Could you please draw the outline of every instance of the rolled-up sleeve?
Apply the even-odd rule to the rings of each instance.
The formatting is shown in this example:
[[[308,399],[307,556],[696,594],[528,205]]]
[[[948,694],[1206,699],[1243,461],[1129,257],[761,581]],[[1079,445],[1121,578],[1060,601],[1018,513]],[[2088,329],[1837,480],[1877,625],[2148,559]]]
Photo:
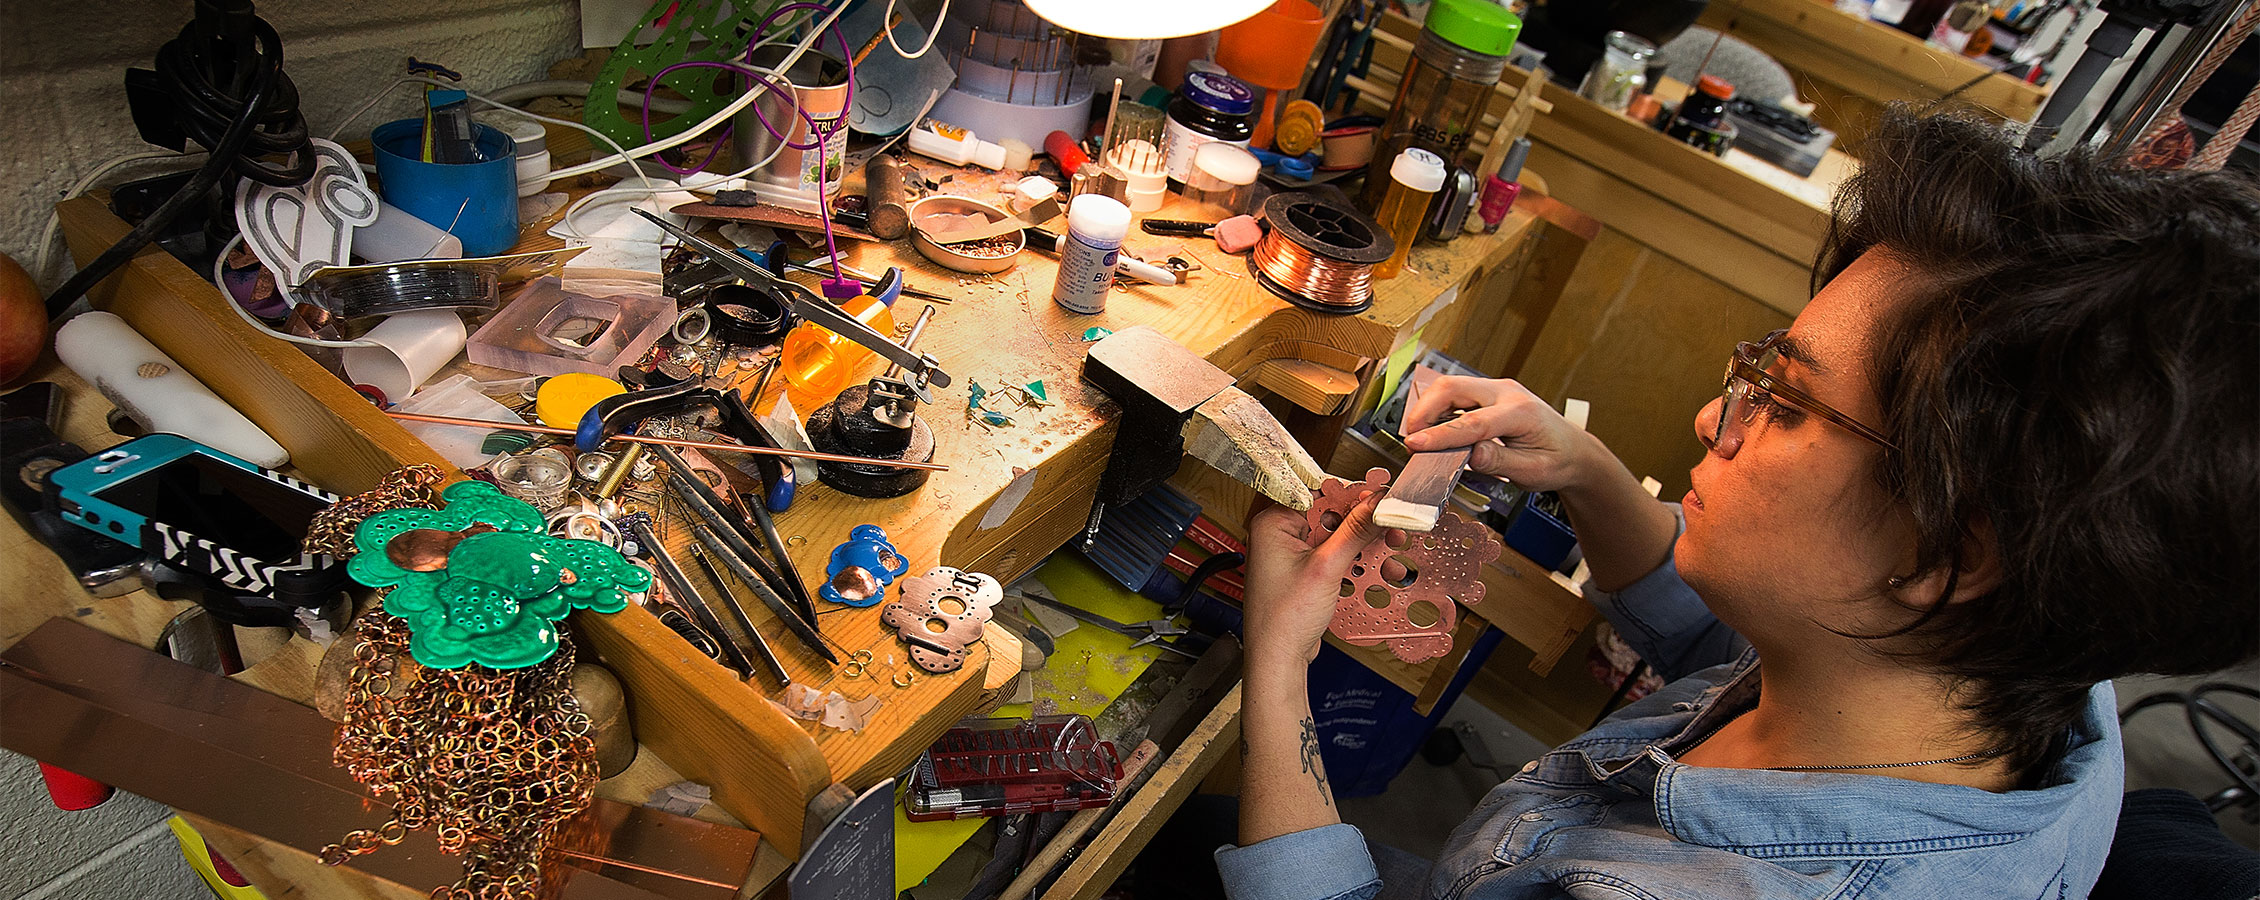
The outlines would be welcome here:
[[[1363,835],[1352,825],[1338,824],[1287,834],[1244,847],[1226,845],[1214,852],[1227,896],[1235,900],[1369,900],[1378,893],[1382,884]]]
[[[1715,665],[1735,661],[1748,647],[1747,640],[1717,619],[1676,570],[1676,548],[1655,570],[1616,592],[1603,591],[1588,581],[1583,585],[1585,595],[1610,622],[1630,646],[1667,682]],[[1678,519],[1679,530],[1684,533],[1685,521],[1679,504],[1667,504]]]

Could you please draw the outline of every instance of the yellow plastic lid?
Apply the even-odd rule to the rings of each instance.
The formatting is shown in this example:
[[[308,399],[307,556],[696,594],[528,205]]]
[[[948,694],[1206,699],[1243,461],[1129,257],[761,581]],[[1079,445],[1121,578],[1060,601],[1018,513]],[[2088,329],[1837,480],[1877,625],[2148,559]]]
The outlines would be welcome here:
[[[626,392],[626,388],[615,380],[597,375],[582,373],[568,373],[548,378],[536,392],[534,408],[538,419],[545,425],[562,428],[576,428],[589,409],[606,398]]]

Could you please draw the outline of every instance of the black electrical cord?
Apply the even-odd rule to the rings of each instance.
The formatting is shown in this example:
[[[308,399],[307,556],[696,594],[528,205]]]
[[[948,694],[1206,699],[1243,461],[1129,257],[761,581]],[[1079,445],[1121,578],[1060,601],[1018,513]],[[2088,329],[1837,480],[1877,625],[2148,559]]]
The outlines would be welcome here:
[[[303,184],[314,172],[306,122],[298,112],[296,88],[282,71],[283,57],[279,34],[244,2],[223,8],[218,1],[199,0],[197,18],[160,49],[156,58],[157,76],[173,99],[179,133],[212,151],[208,159],[183,186],[121,239],[77,272],[46,299],[48,315],[55,316],[132,257],[230,173],[276,187]],[[257,157],[289,153],[286,162],[272,164]]]
[[[2187,693],[2166,691],[2145,696],[2127,707],[2119,716],[2122,725],[2143,709],[2170,704],[2181,704],[2193,735],[2216,764],[2232,780],[2232,788],[2207,799],[2207,805],[2217,812],[2229,805],[2251,806],[2260,800],[2260,775],[2246,770],[2214,740],[2205,723],[2209,721],[2234,733],[2246,742],[2241,755],[2260,753],[2260,728],[2232,714],[2205,696],[2210,693],[2222,691],[2260,700],[2260,690],[2233,683],[2207,682]]]

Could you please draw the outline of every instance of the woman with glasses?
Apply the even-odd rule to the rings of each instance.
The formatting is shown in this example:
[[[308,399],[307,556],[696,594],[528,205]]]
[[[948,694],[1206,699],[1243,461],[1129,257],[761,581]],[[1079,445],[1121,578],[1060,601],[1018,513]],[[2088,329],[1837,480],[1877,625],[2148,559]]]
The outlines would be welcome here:
[[[1815,277],[1819,290],[1789,328],[1731,350],[1721,396],[1697,413],[1693,430],[1709,451],[1679,503],[1656,503],[1606,448],[1514,382],[1444,378],[1406,411],[1412,450],[1473,446],[1472,467],[1563,498],[1592,571],[1586,594],[1670,685],[1533,763],[1489,794],[1429,869],[1404,872],[1337,817],[1316,752],[1304,681],[1350,559],[1380,536],[1368,498],[1323,546],[1305,543],[1299,515],[1269,509],[1253,521],[1246,610],[1245,767],[1237,845],[1216,852],[1226,890],[1237,899],[1398,896],[1642,898],[2085,897],[2104,865],[2124,784],[2111,678],[2139,672],[2209,673],[2252,656],[2260,630],[2260,190],[2240,176],[2134,172],[2078,157],[2042,161],[2018,154],[1987,125],[1894,115],[1864,145],[1864,172],[1847,186]]]

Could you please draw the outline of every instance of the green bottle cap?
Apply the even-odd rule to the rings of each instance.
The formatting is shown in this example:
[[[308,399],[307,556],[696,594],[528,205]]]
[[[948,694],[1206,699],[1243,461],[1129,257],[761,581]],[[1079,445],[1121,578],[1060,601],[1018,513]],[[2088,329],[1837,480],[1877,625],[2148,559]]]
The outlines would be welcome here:
[[[1425,28],[1459,47],[1485,56],[1504,57],[1511,51],[1522,27],[1521,19],[1493,0],[1435,0],[1426,15]]]

